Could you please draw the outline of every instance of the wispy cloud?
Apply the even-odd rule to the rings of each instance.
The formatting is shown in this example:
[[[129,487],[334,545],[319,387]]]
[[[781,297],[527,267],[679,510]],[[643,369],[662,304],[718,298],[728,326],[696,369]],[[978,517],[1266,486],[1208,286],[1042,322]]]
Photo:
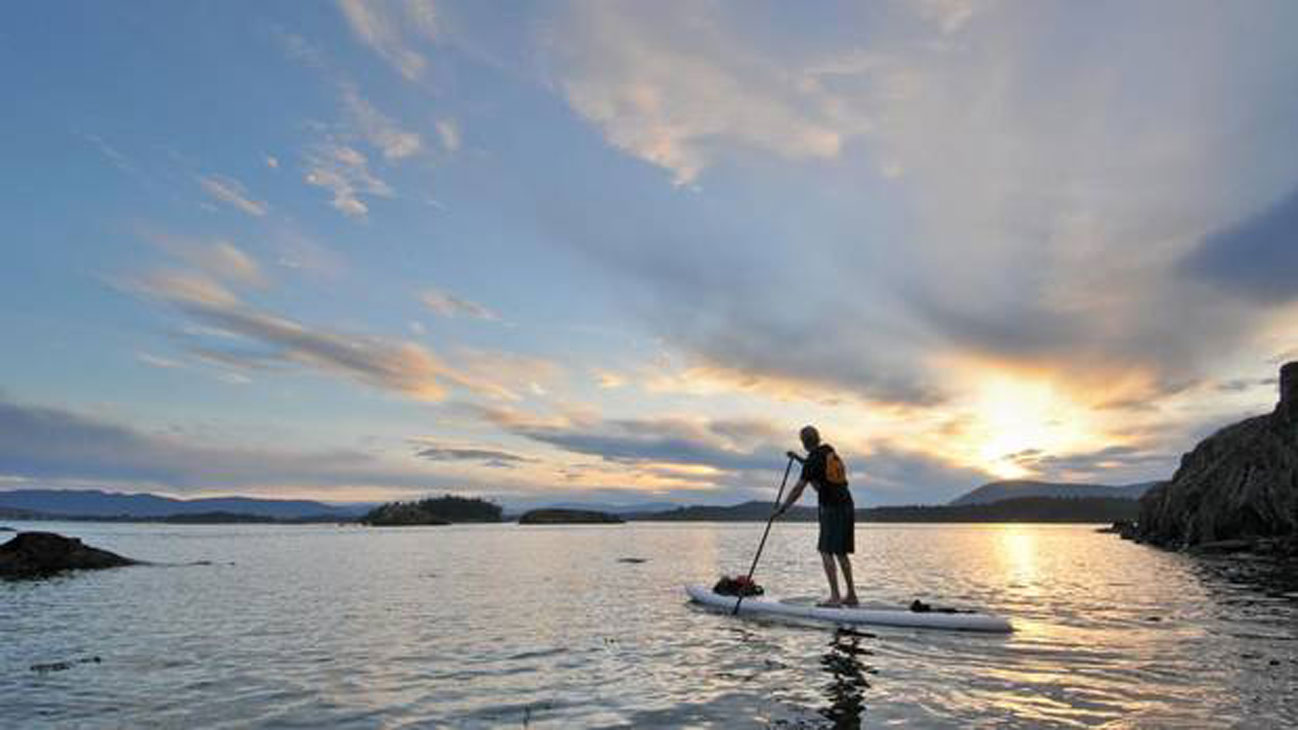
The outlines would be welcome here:
[[[172,359],[158,356],[145,352],[138,352],[135,357],[139,362],[153,367],[167,369],[181,367],[182,363]]]
[[[427,57],[416,48],[420,42],[432,40],[437,34],[436,12],[432,0],[339,0],[339,5],[344,17],[355,36],[391,65],[405,78],[412,81],[421,77],[428,65]]]
[[[437,120],[435,127],[444,149],[448,152],[454,153],[460,149],[462,142],[458,123],[454,120],[448,118]]]
[[[714,14],[713,6],[690,3],[656,3],[652,5],[594,3],[577,5],[564,27],[560,55],[565,73],[561,85],[571,107],[600,128],[611,144],[648,162],[672,171],[677,184],[691,183],[729,144],[758,149],[793,159],[838,157],[846,138],[869,129],[866,121],[837,119],[830,97],[821,90],[801,84],[777,59],[741,45],[725,31],[732,24]]]
[[[118,169],[129,174],[136,175],[141,174],[137,166],[129,157],[97,135],[93,134],[79,134],[80,137],[92,145],[106,159]]]
[[[269,204],[252,199],[243,184],[228,176],[212,174],[214,175],[199,176],[198,180],[203,190],[213,198],[255,217],[265,216],[269,209]]]
[[[346,216],[354,218],[364,218],[370,209],[360,196],[391,197],[394,193],[390,186],[371,172],[365,155],[353,148],[343,144],[328,142],[318,145],[306,154],[307,170],[305,180],[308,184],[328,189],[333,193],[332,206]]]
[[[427,288],[420,295],[420,300],[425,306],[438,315],[451,318],[458,317],[466,317],[494,321],[498,320],[499,316],[493,311],[483,305],[435,288]]]
[[[205,247],[169,242],[166,249],[198,269],[162,268],[118,279],[118,285],[126,291],[175,308],[189,319],[191,326],[183,330],[183,346],[194,356],[225,369],[285,372],[300,369],[343,378],[372,387],[427,401],[442,400],[450,386],[493,400],[518,401],[562,376],[562,369],[550,360],[513,353],[458,347],[451,364],[417,343],[399,339],[320,328],[262,309],[244,300],[230,285],[250,283],[248,273],[259,271],[249,257],[228,244]],[[235,262],[247,263],[247,267],[231,266]]]
[[[1050,479],[1111,483],[1132,482],[1146,479],[1152,472],[1168,478],[1174,472],[1179,453],[1169,453],[1132,446],[1110,446],[1090,451],[1062,454],[1046,454],[1036,450],[1030,450],[1015,454],[1011,458],[1033,472]]]
[[[628,464],[641,463],[659,463],[704,466],[727,470],[762,469],[780,465],[784,450],[775,440],[778,429],[765,423],[664,417],[648,419],[615,419],[563,416],[546,419],[530,417],[526,414],[511,410],[483,408],[479,412],[487,419],[510,433],[575,453],[595,456],[605,461]]]
[[[381,152],[385,159],[398,160],[418,154],[422,146],[421,136],[416,133],[401,129],[393,120],[379,111],[361,95],[355,84],[344,84],[342,94],[344,104],[353,122],[367,141]]]
[[[301,35],[287,30],[278,26],[270,26],[268,29],[271,36],[288,58],[293,61],[308,67],[320,69],[325,67],[325,58],[323,52],[316,46]]]
[[[180,491],[257,487],[268,484],[311,484],[327,490],[331,485],[377,484],[426,488],[428,473],[386,464],[372,454],[352,449],[298,450],[233,445],[213,446],[208,439],[190,439],[176,433],[144,431],[118,422],[63,409],[24,404],[0,399],[0,459],[6,477],[40,480],[42,484],[61,479],[83,479],[103,484],[156,485]]]
[[[243,302],[218,286],[194,276],[157,274],[140,280],[137,290],[173,305],[200,323],[237,335],[258,348],[249,353],[226,349],[224,353],[230,361],[257,364],[268,360],[293,364],[323,373],[341,376],[372,387],[396,392],[421,400],[438,400],[446,393],[438,378],[445,372],[438,360],[420,345],[373,336],[315,329],[295,320],[259,310]]]
[[[266,276],[254,258],[232,243],[224,240],[202,241],[166,234],[150,233],[145,236],[167,254],[215,278],[237,284],[261,286],[267,283]]]
[[[301,322],[257,308],[215,277],[224,276],[230,284],[246,284],[260,279],[259,268],[251,258],[226,242],[207,247],[162,238],[164,248],[199,270],[163,268],[119,279],[119,284],[129,292],[175,307],[198,326],[187,345],[193,353],[227,367],[262,368],[288,365],[345,378],[370,386],[422,400],[439,400],[446,392],[439,379],[449,371],[426,349],[414,343],[373,336],[313,328]]]
[[[495,468],[512,467],[535,460],[514,453],[494,448],[452,445],[420,439],[416,441],[417,447],[416,456],[430,461],[441,462],[472,462]]]
[[[624,374],[605,370],[598,370],[594,372],[597,386],[602,389],[609,390],[621,388],[627,385],[629,380]]]

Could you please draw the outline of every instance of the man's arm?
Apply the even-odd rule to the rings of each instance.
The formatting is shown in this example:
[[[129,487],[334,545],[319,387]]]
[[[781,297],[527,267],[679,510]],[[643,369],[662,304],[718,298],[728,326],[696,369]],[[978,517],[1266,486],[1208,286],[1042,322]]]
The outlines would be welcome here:
[[[777,509],[776,514],[780,515],[787,511],[791,506],[797,502],[809,482],[805,479],[799,479],[799,480],[788,496],[785,502]]]

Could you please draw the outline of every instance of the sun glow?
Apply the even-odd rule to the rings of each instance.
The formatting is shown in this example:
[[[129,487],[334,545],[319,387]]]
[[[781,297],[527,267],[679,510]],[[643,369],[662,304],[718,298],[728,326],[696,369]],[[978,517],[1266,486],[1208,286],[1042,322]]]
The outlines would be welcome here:
[[[974,390],[969,407],[972,422],[967,433],[973,452],[970,456],[982,467],[1002,478],[1015,478],[1030,475],[1032,471],[1024,465],[1025,458],[1037,454],[1059,454],[1096,448],[1104,442],[1092,425],[1092,419],[1086,409],[1048,380],[997,374],[984,378]]]

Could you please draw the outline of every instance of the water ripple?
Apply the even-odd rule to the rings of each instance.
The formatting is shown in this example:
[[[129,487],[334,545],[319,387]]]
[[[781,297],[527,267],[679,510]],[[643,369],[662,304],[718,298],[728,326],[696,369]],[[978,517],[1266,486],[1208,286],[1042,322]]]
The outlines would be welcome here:
[[[1018,631],[1005,637],[890,628],[850,631],[813,623],[744,620],[687,604],[679,586],[747,568],[758,530],[751,525],[635,524],[566,531],[505,525],[370,531],[336,527],[103,525],[80,523],[52,527],[127,555],[175,563],[211,560],[213,565],[132,568],[0,586],[0,694],[5,722],[17,725],[268,727],[554,727],[689,726],[806,728],[904,725],[930,727],[1287,727],[1298,725],[1298,584],[1287,565],[1195,559],[1146,549],[1078,526],[861,526],[856,562],[863,598],[896,605],[918,597],[1012,616]],[[771,535],[758,578],[784,595],[818,596],[823,586],[812,526],[783,524]],[[67,669],[37,673],[31,666],[61,662]],[[640,555],[645,563],[618,563],[615,555]]]

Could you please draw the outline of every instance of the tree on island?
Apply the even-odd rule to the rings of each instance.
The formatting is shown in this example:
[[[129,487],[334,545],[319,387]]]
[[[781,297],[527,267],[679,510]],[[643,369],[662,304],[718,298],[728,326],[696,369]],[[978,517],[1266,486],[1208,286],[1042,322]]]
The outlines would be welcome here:
[[[498,505],[478,498],[465,498],[447,494],[438,498],[431,498],[410,502],[394,502],[384,504],[366,513],[359,521],[365,524],[379,526],[402,525],[433,525],[466,522],[501,522],[503,509]]]

